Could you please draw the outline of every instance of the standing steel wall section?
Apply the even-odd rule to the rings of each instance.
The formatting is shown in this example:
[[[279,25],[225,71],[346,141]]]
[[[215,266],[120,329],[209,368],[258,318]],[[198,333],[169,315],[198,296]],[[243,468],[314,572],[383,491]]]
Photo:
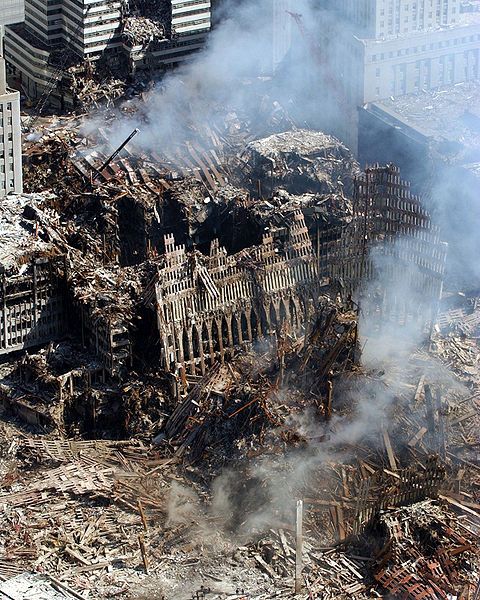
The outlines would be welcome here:
[[[13,276],[1,275],[0,302],[0,355],[14,351],[27,348],[55,340],[64,335],[66,328],[66,314],[62,282],[57,273],[56,262],[64,259],[45,260],[41,259],[31,262],[25,274]]]
[[[376,302],[375,310],[381,318],[404,325],[411,319],[424,319],[425,331],[429,330],[436,317],[437,306],[442,290],[448,244],[441,242],[439,228],[432,223],[430,216],[421,203],[419,198],[411,194],[408,184],[401,180],[398,168],[390,165],[385,167],[373,166],[355,180],[354,213],[352,221],[346,228],[327,231],[321,237],[319,247],[319,272],[321,277],[328,277],[359,299],[369,293],[368,288],[372,282],[377,282],[382,288]],[[421,302],[414,306],[406,293],[403,298],[393,292],[398,285],[421,292]],[[377,263],[382,261],[382,275],[380,279]]]
[[[298,331],[302,326],[311,304],[316,301],[315,291],[318,287],[317,265],[303,215],[297,212],[282,253],[275,245],[272,236],[265,235],[262,244],[229,256],[216,239],[212,242],[210,256],[206,257],[197,253],[187,253],[184,246],[176,246],[173,236],[167,236],[164,263],[153,283],[158,325],[162,347],[162,366],[171,371],[188,369],[191,374],[204,374],[209,366],[230,356],[235,348],[272,334],[286,320],[293,331]]]

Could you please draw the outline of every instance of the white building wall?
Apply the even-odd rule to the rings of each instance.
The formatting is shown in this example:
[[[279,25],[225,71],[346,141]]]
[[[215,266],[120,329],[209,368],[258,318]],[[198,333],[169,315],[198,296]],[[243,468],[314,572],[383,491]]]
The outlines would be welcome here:
[[[357,27],[357,34],[363,37],[382,38],[407,35],[417,31],[430,30],[448,25],[453,25],[459,20],[461,0],[337,0],[336,4],[337,10]]]
[[[463,27],[454,27],[438,31],[418,33],[413,36],[384,40],[364,40],[358,42],[364,46],[364,78],[363,95],[359,105],[389,97],[420,92],[480,78],[480,23]]]
[[[119,28],[121,15],[120,10],[121,4],[120,0],[82,0],[81,5],[75,0],[64,0],[63,7],[63,39],[71,44],[76,52],[83,57],[101,53],[109,46],[117,33]],[[119,39],[117,45],[121,44]]]
[[[20,93],[7,90],[6,86],[5,69],[5,62],[3,58],[0,58],[0,197],[10,193],[22,193],[23,189],[22,174],[21,124],[20,117]]]
[[[171,0],[172,16],[172,31],[180,35],[191,35],[200,32],[205,32],[209,30],[211,26],[211,4],[210,0]]]
[[[22,162],[21,128],[20,109],[20,96],[19,92],[7,89],[6,80],[6,67],[3,55],[3,27],[7,25],[22,22],[24,18],[24,0],[0,0],[0,197],[10,193],[23,193]]]

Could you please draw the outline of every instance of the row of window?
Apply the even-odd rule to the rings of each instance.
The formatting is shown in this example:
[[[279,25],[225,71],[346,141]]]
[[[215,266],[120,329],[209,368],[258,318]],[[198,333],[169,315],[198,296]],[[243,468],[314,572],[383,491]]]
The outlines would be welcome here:
[[[195,10],[191,10],[176,14],[173,14],[172,18],[172,22],[173,22],[178,19],[188,18],[189,17],[198,14],[205,14],[209,15],[210,13],[211,12],[206,9],[202,8],[202,9]]]
[[[433,61],[417,61],[415,65],[415,79],[413,80],[413,91],[418,91],[422,88],[429,89],[440,86],[447,85],[451,85],[455,83],[455,73],[453,57],[440,57],[435,67]],[[407,89],[406,65],[399,65],[393,68],[389,78],[390,80],[390,94],[404,94],[412,91]],[[464,63],[462,71],[463,81],[470,81],[476,79],[479,74],[479,60],[478,51],[466,51],[464,57]],[[375,89],[376,96],[380,98],[381,90],[379,84]]]
[[[211,3],[207,0],[193,0],[181,2],[177,2],[174,0],[172,0],[172,8],[173,10],[186,7],[202,4],[209,4]]]
[[[417,46],[410,48],[400,49],[397,51],[391,51],[387,53],[373,54],[372,57],[372,61],[375,62],[378,60],[384,60],[387,58],[392,58],[412,54],[416,54],[420,52],[424,52],[428,50],[432,50],[455,46],[461,43],[463,44],[471,42],[480,41],[480,34],[477,34],[466,37],[459,38],[452,40],[441,41],[437,43],[432,43],[428,45]]]
[[[30,77],[40,79],[45,83],[49,81],[51,76],[47,72],[47,74],[42,71],[38,70],[40,68],[32,62],[32,56],[25,53],[20,48],[16,48],[15,52],[13,55],[8,52],[6,52],[7,59],[14,64],[20,63],[22,66],[22,70],[26,70],[30,75]]]
[[[207,18],[191,21],[184,22],[180,23],[176,23],[172,22],[172,26],[173,25],[177,28],[182,28],[197,25],[203,24],[210,23],[210,17]]]

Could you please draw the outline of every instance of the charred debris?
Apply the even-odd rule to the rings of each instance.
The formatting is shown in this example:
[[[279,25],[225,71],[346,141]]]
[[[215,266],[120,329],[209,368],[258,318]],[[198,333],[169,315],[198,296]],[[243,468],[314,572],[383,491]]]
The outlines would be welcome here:
[[[472,599],[478,597],[478,337],[480,313],[474,296],[442,293],[447,248],[428,214],[394,165],[374,165],[361,172],[349,150],[322,132],[294,129],[257,139],[238,115],[229,113],[222,126],[206,126],[177,148],[146,152],[134,140],[102,170],[113,149],[108,143],[116,121],[87,134],[78,118],[44,119],[41,134],[25,144],[26,195],[6,197],[2,207],[0,364],[1,454],[0,596],[19,598],[25,589],[36,590],[36,598],[222,598],[251,599],[314,598]],[[369,348],[379,348],[390,331],[402,350],[383,366],[368,360]],[[303,521],[295,523],[295,499],[303,502]],[[415,345],[401,343],[414,332]]]

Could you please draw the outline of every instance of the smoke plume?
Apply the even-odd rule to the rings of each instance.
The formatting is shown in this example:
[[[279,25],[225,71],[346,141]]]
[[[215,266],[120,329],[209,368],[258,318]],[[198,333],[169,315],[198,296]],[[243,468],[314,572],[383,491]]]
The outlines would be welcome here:
[[[325,99],[326,91],[316,84],[318,67],[310,51],[309,44],[287,11],[274,10],[274,1],[246,0],[240,3],[228,0],[223,6],[218,25],[209,35],[206,47],[191,60],[163,78],[146,100],[129,102],[135,104],[138,112],[132,117],[123,116],[112,131],[111,144],[116,147],[136,126],[141,130],[134,143],[146,150],[174,156],[178,145],[193,137],[206,126],[218,125],[222,129],[228,126],[228,111],[234,111],[237,116],[252,124],[252,130],[260,136],[265,131],[266,121],[274,107],[282,106],[293,118],[299,126],[317,126],[320,119],[327,123]],[[303,21],[314,39],[319,31],[318,12],[309,0],[297,0],[292,3],[291,10],[302,15]],[[279,52],[287,51],[282,61],[278,64]],[[89,126],[97,127],[95,119]]]

